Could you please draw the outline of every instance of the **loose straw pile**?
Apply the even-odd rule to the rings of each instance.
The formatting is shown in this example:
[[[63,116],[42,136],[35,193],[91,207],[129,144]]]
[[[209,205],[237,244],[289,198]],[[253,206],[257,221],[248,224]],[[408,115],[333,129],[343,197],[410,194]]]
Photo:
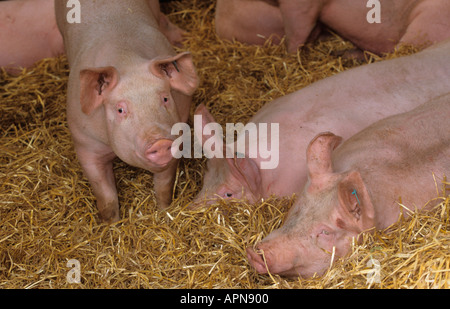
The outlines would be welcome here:
[[[208,208],[192,211],[184,208],[201,189],[205,159],[182,160],[178,167],[173,206],[166,212],[157,211],[151,173],[130,166],[117,160],[114,166],[119,194],[122,222],[113,226],[101,224],[98,219],[95,199],[76,158],[67,125],[65,110],[68,71],[67,60],[63,57],[44,60],[15,78],[3,72],[0,77],[0,240],[0,288],[375,288],[450,288],[450,199],[447,182],[438,183],[436,196],[441,202],[434,210],[426,214],[414,213],[410,221],[402,220],[388,231],[365,236],[362,244],[354,245],[352,254],[345,260],[337,260],[324,276],[306,280],[287,280],[276,275],[258,275],[247,263],[245,248],[261,240],[272,230],[280,226],[295,197],[273,198],[252,204],[242,201],[220,202]],[[194,97],[194,107],[201,103],[206,105],[219,123],[245,122],[267,102],[302,88],[313,82],[362,64],[354,60],[347,60],[337,55],[353,46],[334,34],[323,41],[307,45],[298,54],[287,54],[284,45],[247,46],[236,42],[226,42],[217,38],[214,31],[214,3],[210,0],[184,0],[164,6],[171,19],[188,32],[185,48],[193,53],[201,84]],[[71,283],[67,276],[72,268],[67,266],[68,260],[79,260],[81,283]],[[404,48],[382,58],[367,54],[367,63],[413,53],[412,48]]]

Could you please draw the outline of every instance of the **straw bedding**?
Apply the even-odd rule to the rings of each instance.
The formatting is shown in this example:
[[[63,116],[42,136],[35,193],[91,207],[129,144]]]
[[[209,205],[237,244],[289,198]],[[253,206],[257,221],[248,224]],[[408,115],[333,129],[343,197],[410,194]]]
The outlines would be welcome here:
[[[66,121],[65,109],[68,69],[67,60],[63,57],[44,60],[16,77],[2,73],[0,80],[0,112],[1,116],[0,155],[0,288],[450,288],[450,197],[448,193],[449,182],[436,183],[436,197],[441,202],[434,210],[425,214],[414,213],[409,221],[402,219],[388,230],[364,236],[364,242],[354,245],[352,254],[345,260],[337,260],[324,276],[306,280],[287,280],[276,275],[258,275],[247,263],[245,248],[257,242],[282,223],[285,212],[292,204],[295,197],[273,198],[252,204],[242,201],[220,202],[206,209],[191,211],[184,209],[201,188],[205,159],[182,160],[178,167],[173,206],[165,213],[156,210],[151,173],[115,161],[115,170],[121,206],[121,222],[112,226],[99,223],[94,197],[75,156]],[[288,55],[283,45],[258,47],[219,40],[214,33],[214,1],[185,1],[169,3],[163,7],[172,20],[189,32],[185,48],[193,53],[201,84],[194,97],[194,105],[205,104],[219,123],[247,121],[265,103],[306,86],[315,81],[362,64],[354,60],[346,60],[336,55],[353,46],[334,34],[321,42],[309,44],[298,54]],[[79,260],[81,269],[81,283],[69,283],[67,262],[72,259]],[[415,52],[410,48],[406,48],[381,58],[368,54],[366,63]]]

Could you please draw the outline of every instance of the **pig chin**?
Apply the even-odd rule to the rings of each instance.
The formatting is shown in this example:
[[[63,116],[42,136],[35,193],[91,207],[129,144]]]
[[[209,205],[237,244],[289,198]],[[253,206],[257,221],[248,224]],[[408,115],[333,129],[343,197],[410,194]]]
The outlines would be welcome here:
[[[294,265],[287,269],[284,267],[275,267],[271,272],[279,275],[285,277],[293,279],[300,277],[306,279],[313,277],[315,275],[320,276],[324,274],[330,262],[328,261],[326,262],[322,260],[318,261],[311,261],[312,265]]]
[[[305,279],[313,277],[314,275],[319,276],[323,275],[327,269],[329,262],[321,261],[312,261],[313,265],[294,265],[287,269],[284,267],[274,267],[273,270],[268,269],[273,273],[284,277],[294,279],[299,277]]]
[[[247,255],[249,262],[259,273],[264,274],[268,273],[277,274],[284,277],[293,278],[301,277],[305,279],[316,275],[320,276],[325,272],[330,263],[330,256],[322,252],[317,252],[317,256],[314,257],[307,253],[298,251],[291,247],[290,250],[282,249],[278,248],[274,249],[264,248],[265,261],[260,252],[255,251],[251,248],[247,248]]]

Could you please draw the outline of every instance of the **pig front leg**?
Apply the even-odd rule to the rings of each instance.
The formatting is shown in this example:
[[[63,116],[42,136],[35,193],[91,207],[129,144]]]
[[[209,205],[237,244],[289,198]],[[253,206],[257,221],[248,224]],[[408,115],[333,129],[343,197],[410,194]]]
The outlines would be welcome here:
[[[99,216],[102,221],[110,224],[116,222],[120,219],[119,214],[119,204],[117,191],[113,169],[113,161],[116,156],[114,153],[98,154],[89,149],[77,148],[76,151],[81,165],[85,175],[90,183],[97,201],[97,207],[99,212]]]
[[[176,172],[178,164],[178,161],[173,161],[165,170],[161,172],[155,173],[153,179],[157,205],[159,209],[163,210],[169,207],[171,203],[172,199],[173,188],[176,176]]]

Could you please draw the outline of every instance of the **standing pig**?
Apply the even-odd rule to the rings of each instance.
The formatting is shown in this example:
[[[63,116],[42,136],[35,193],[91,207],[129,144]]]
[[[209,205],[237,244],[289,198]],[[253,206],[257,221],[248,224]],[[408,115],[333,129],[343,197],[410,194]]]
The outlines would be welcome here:
[[[216,12],[216,30],[219,36],[228,39],[233,39],[252,44],[263,44],[266,39],[273,35],[275,44],[285,35],[287,39],[287,47],[289,52],[294,52],[309,38],[313,39],[318,34],[321,23],[327,26],[362,49],[376,53],[391,52],[398,43],[422,44],[430,42],[434,43],[450,37],[450,2],[446,0],[423,0],[419,1],[403,0],[380,1],[376,0],[270,0],[218,0]]]
[[[247,198],[251,203],[274,194],[280,196],[289,196],[300,191],[307,180],[307,169],[304,156],[309,142],[316,134],[330,130],[347,139],[372,123],[388,116],[408,111],[436,96],[450,91],[450,62],[448,61],[450,52],[450,39],[416,54],[358,67],[319,81],[307,87],[266,104],[249,121],[256,124],[265,124],[279,123],[279,165],[273,169],[261,169],[261,163],[267,161],[259,152],[257,158],[250,158],[247,152],[246,158],[212,158],[208,161],[202,189],[194,201],[193,206],[200,206],[205,200],[210,202],[217,198]],[[195,113],[203,116],[203,126],[212,121],[212,117],[202,105]]]
[[[135,0],[131,1],[117,0],[81,0],[81,23],[68,23],[66,17],[68,10],[66,6],[67,1],[56,0],[55,5],[58,26],[63,36],[67,55],[71,69],[68,87],[67,114],[68,122],[73,138],[76,152],[84,172],[92,186],[101,219],[107,222],[113,222],[119,220],[119,204],[113,169],[113,160],[116,156],[127,163],[153,172],[157,204],[162,209],[170,205],[177,161],[173,159],[170,149],[174,138],[171,134],[171,125],[188,120],[191,97],[197,86],[198,80],[190,55],[186,53],[176,54],[165,35],[160,32],[157,17],[160,13],[157,1]]]
[[[358,133],[339,146],[342,138],[330,133],[323,133],[314,138],[307,149],[308,182],[299,198],[290,210],[283,226],[270,234],[254,249],[248,248],[247,253],[250,264],[260,273],[270,272],[288,276],[296,276],[309,277],[316,273],[321,275],[330,264],[331,252],[335,252],[335,258],[344,256],[350,251],[351,238],[357,238],[360,233],[374,228],[385,229],[398,220],[401,208],[398,204],[399,198],[411,211],[426,204],[426,208],[432,208],[438,201],[434,200],[427,204],[436,194],[434,177],[439,178],[450,175],[450,132],[442,119],[450,120],[450,92],[409,112],[384,119]]]

